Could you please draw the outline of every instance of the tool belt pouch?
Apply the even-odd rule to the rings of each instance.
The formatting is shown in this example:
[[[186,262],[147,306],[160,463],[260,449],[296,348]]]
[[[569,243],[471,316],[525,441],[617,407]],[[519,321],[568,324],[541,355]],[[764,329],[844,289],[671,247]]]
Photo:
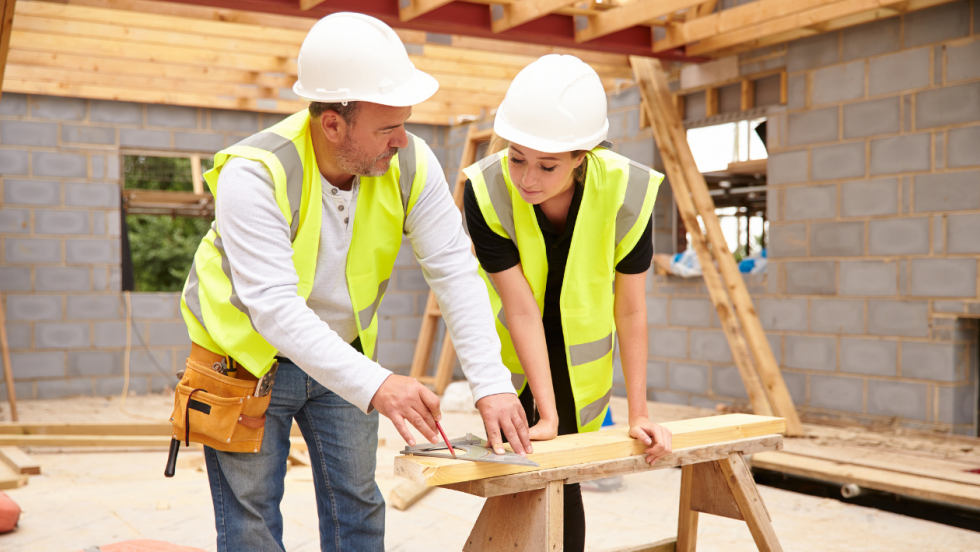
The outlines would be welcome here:
[[[255,398],[256,381],[230,377],[212,370],[211,366],[188,359],[183,377],[176,387],[174,409],[172,417],[174,438],[203,444],[219,451],[260,453],[264,432],[265,416],[271,397],[271,393]]]

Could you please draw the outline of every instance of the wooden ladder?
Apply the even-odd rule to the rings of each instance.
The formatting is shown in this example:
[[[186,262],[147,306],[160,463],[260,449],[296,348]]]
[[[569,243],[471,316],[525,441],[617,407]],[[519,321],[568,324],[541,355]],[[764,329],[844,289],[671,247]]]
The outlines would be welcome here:
[[[642,107],[653,129],[654,135],[680,215],[688,231],[703,272],[704,281],[716,310],[755,414],[780,416],[787,420],[786,436],[802,436],[805,432],[766,337],[741,274],[730,252],[715,211],[715,205],[702,175],[698,170],[679,115],[671,96],[661,64],[657,59],[631,55],[630,61],[641,93]],[[700,232],[699,215],[707,233]]]
[[[434,375],[427,375],[428,360],[431,355],[439,320],[443,317],[435,294],[430,289],[410,372],[410,376],[427,385],[431,385],[438,396],[442,394],[451,381],[456,361],[456,353],[447,327]],[[460,167],[454,190],[453,197],[458,208],[462,211],[464,186],[467,179],[462,170],[475,162],[479,144],[490,139],[492,135],[492,129],[476,130],[476,125],[471,125],[466,136]]]

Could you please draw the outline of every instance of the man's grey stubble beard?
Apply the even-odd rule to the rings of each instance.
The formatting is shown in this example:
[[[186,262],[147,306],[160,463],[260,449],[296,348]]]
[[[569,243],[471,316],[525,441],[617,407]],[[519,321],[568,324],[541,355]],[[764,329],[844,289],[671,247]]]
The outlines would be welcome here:
[[[377,177],[382,176],[388,171],[390,163],[390,159],[398,152],[398,148],[391,148],[380,156],[369,158],[363,155],[359,155],[353,139],[349,135],[335,154],[339,165],[347,173],[359,176],[370,177]],[[378,167],[378,162],[385,159],[389,160],[383,167]]]

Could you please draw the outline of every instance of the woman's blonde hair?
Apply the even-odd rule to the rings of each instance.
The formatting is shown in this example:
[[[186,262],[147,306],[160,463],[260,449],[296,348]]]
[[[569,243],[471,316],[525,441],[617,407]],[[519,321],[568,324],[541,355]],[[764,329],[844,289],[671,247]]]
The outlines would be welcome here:
[[[576,150],[571,152],[572,159],[585,156],[582,163],[573,171],[573,177],[576,182],[584,182],[588,164],[590,157],[595,157],[591,150]],[[493,133],[485,155],[489,156],[509,148],[511,142]],[[612,147],[609,142],[603,141],[599,146],[607,148]]]

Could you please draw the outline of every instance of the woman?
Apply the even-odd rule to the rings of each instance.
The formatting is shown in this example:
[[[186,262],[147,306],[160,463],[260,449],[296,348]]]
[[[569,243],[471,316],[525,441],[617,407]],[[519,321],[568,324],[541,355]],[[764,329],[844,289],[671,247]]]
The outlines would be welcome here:
[[[649,464],[671,452],[671,432],[649,421],[646,398],[647,323],[645,301],[645,274],[652,260],[652,209],[662,175],[604,148],[608,127],[605,92],[596,71],[574,56],[546,55],[518,73],[496,113],[494,133],[508,143],[505,149],[467,168],[464,200],[466,221],[497,318],[504,362],[509,368],[529,420],[532,440],[549,440],[558,435],[599,430],[605,417],[612,389],[613,339],[618,332],[629,406],[630,435],[644,442]],[[584,550],[585,525],[580,488],[578,484],[565,486],[565,551]]]

